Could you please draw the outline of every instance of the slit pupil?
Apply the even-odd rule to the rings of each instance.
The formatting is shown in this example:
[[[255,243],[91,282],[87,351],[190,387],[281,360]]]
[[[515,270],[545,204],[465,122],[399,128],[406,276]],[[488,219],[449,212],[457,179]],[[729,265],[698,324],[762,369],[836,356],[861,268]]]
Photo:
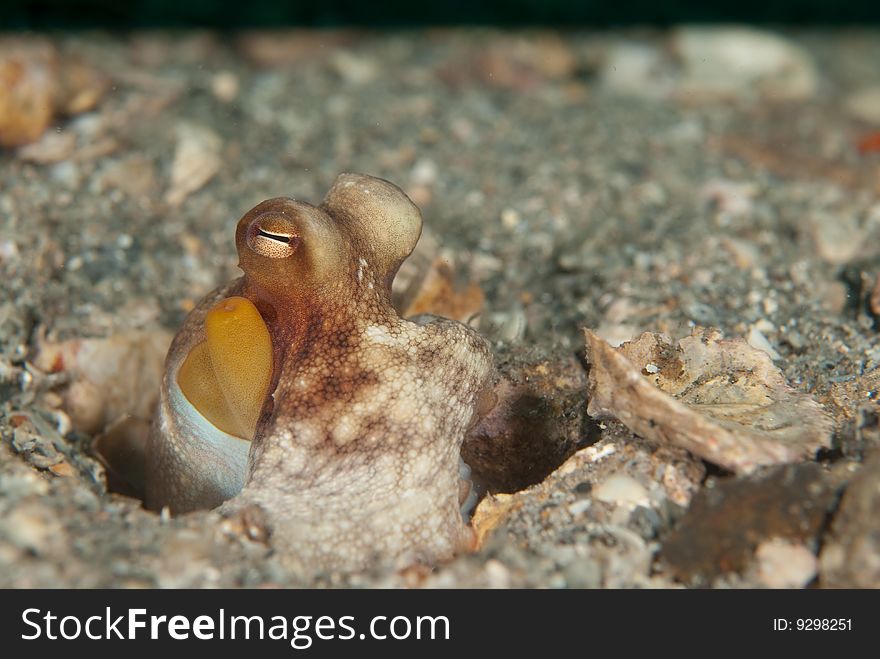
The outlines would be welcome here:
[[[260,228],[258,232],[259,235],[282,243],[289,244],[291,240],[291,236],[286,235],[282,235],[270,233]]]

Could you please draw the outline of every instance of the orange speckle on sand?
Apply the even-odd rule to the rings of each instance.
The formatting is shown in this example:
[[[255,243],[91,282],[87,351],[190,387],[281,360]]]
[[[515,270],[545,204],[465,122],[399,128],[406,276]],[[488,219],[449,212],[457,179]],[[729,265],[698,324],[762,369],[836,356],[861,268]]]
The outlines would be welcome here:
[[[68,463],[63,461],[49,467],[49,470],[54,474],[58,476],[65,477],[70,477],[76,474],[76,470]]]
[[[51,373],[58,373],[64,371],[65,365],[63,355],[60,350],[52,362],[50,370]]]
[[[860,154],[865,155],[876,153],[880,153],[880,131],[874,131],[863,136],[858,142],[857,147]]]

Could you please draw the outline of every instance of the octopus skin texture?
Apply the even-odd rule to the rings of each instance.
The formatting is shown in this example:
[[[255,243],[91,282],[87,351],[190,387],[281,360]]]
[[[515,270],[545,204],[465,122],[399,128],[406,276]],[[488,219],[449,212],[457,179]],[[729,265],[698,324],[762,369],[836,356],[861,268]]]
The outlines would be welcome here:
[[[397,270],[416,245],[423,226],[419,210],[398,187],[381,179],[359,174],[341,174],[319,206],[288,198],[267,199],[242,217],[235,230],[242,276],[211,293],[190,313],[169,349],[157,414],[147,449],[147,507],[157,510],[167,506],[175,513],[219,507],[223,515],[262,520],[274,549],[292,569],[309,572],[358,570],[378,563],[400,567],[414,562],[435,563],[471,545],[473,534],[461,515],[469,473],[459,454],[466,433],[492,405],[493,364],[488,344],[475,331],[455,321],[426,315],[402,320],[391,304],[391,285]]]

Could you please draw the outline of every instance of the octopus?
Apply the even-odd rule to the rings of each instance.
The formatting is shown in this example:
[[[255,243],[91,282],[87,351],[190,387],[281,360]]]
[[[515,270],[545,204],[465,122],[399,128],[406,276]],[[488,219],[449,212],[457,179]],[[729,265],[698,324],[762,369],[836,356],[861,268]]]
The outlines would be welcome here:
[[[420,210],[398,187],[377,177],[340,174],[319,206],[289,198],[268,199],[245,214],[236,225],[235,240],[243,276],[213,291],[191,311],[169,348],[156,416],[147,447],[146,507],[178,513],[217,508],[225,516],[260,521],[272,546],[293,569],[312,572],[355,571],[374,565],[434,564],[472,546],[475,537],[463,514],[470,490],[469,471],[459,454],[467,432],[491,409],[494,367],[488,343],[470,327],[455,321],[426,314],[403,320],[391,304],[391,286],[398,269],[417,244],[423,226]]]

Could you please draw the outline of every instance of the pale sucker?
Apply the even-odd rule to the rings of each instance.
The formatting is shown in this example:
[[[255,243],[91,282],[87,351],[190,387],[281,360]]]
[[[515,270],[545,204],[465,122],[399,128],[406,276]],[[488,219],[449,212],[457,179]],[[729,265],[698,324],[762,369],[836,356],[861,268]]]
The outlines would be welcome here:
[[[443,560],[472,543],[472,534],[460,511],[468,485],[459,450],[467,432],[491,406],[493,367],[489,346],[475,331],[457,322],[427,315],[403,320],[390,303],[393,277],[420,237],[422,222],[419,210],[393,183],[365,175],[341,174],[319,206],[288,198],[266,200],[244,215],[236,227],[236,243],[243,275],[209,295],[190,313],[168,352],[159,408],[148,448],[147,505],[154,510],[168,506],[174,513],[218,507],[228,516],[256,510],[268,529],[272,545],[293,568],[308,571],[351,571],[377,564],[392,565]]]

